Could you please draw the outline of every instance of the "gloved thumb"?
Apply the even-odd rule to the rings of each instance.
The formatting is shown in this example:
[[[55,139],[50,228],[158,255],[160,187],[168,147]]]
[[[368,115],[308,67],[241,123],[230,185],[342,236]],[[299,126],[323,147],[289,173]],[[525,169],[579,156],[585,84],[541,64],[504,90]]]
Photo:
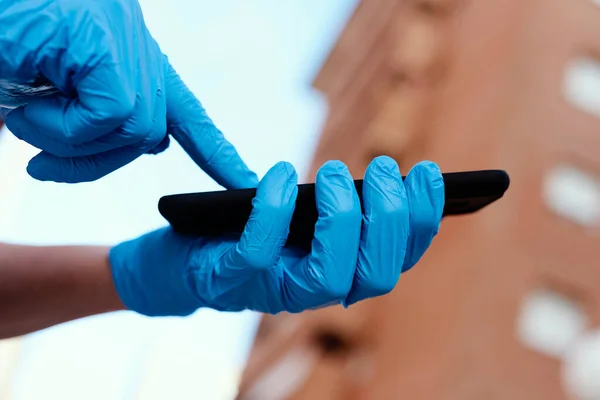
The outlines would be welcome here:
[[[194,161],[210,176],[219,184],[228,189],[245,188],[252,188],[258,186],[258,176],[250,170],[242,159],[233,145],[227,141],[223,134],[214,124],[207,114],[202,105],[181,79],[165,56],[167,113],[167,131],[183,148]]]
[[[249,219],[238,244],[222,257],[223,263],[218,265],[215,273],[221,278],[239,279],[273,267],[278,262],[281,251],[286,242],[298,192],[297,182],[298,178],[296,171],[290,163],[280,162],[270,169],[258,185],[256,196],[253,200],[253,208]]]

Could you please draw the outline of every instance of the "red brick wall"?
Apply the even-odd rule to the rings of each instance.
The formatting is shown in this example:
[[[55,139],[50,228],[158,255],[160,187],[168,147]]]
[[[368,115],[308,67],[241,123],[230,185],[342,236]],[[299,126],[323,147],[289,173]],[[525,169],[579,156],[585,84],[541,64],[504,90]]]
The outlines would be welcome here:
[[[513,181],[506,198],[475,215],[445,220],[433,246],[416,268],[403,276],[393,294],[345,310],[339,307],[293,316],[265,317],[240,388],[240,399],[270,398],[255,390],[289,353],[310,354],[314,362],[302,381],[294,383],[291,377],[299,371],[281,369],[282,376],[267,385],[291,388],[288,399],[420,399],[443,400],[519,399],[561,400],[567,398],[560,379],[561,361],[525,347],[516,336],[517,316],[525,296],[537,287],[549,287],[582,303],[593,325],[600,322],[600,279],[598,238],[552,214],[542,199],[542,182],[550,168],[565,161],[599,174],[600,120],[572,109],[561,96],[561,84],[567,63],[581,51],[600,54],[600,11],[587,1],[567,2],[559,0],[413,1],[363,0],[315,84],[328,96],[331,112],[316,153],[311,178],[325,159],[337,158],[347,162],[355,176],[360,176],[373,156],[386,153],[397,158],[404,173],[417,161],[426,158],[438,162],[444,171],[497,168],[508,170]]]

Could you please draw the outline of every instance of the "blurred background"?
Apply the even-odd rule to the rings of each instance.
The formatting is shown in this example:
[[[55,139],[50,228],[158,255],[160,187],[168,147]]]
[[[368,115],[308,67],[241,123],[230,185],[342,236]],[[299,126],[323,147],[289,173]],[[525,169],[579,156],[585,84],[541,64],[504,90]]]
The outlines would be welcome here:
[[[0,342],[0,400],[74,399],[237,399],[244,400],[323,399],[490,399],[600,400],[600,152],[600,5],[591,0],[361,0],[172,1],[141,0],[148,25],[176,68],[247,162],[260,176],[278,160],[291,161],[307,182],[326,159],[342,159],[357,178],[376,155],[394,156],[405,173],[422,158],[437,162],[445,172],[478,169],[506,169],[511,176],[511,187],[504,199],[474,215],[444,220],[439,234],[418,267],[403,275],[394,293],[345,309],[338,307],[296,315],[261,316],[251,313],[229,314],[202,310],[186,319],[148,319],[127,312],[88,318],[17,339]],[[101,180],[90,184],[66,185],[36,182],[25,175],[26,162],[36,151],[3,131],[0,137],[1,184],[0,240],[30,244],[112,244],[164,225],[155,205],[164,194],[218,189],[175,144],[160,156],[146,156]]]

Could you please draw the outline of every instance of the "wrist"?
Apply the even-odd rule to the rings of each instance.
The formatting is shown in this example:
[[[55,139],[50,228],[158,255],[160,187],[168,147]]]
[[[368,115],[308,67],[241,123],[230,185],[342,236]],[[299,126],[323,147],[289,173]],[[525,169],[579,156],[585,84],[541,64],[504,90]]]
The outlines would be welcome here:
[[[42,247],[0,244],[0,320],[0,338],[13,337],[42,329],[65,322],[85,317],[125,309],[114,287],[108,260],[108,249],[101,247],[80,246]]]
[[[95,310],[97,314],[109,312],[122,311],[126,309],[117,292],[111,270],[109,260],[109,247],[93,247],[85,249],[97,265],[94,269],[97,273],[93,275],[85,276],[85,281],[80,282],[82,290],[86,290],[89,298],[94,298],[98,299],[98,303],[94,305],[98,310]]]
[[[68,247],[33,248],[30,253],[38,253],[33,258],[44,257],[44,262],[49,268],[35,271],[39,277],[46,275],[45,281],[54,288],[64,287],[65,298],[61,300],[61,296],[57,295],[56,302],[82,299],[69,307],[73,313],[73,318],[124,310],[124,306],[116,291],[112,277],[108,257],[108,248],[99,246],[70,246]],[[63,267],[62,273],[57,275],[54,265]]]

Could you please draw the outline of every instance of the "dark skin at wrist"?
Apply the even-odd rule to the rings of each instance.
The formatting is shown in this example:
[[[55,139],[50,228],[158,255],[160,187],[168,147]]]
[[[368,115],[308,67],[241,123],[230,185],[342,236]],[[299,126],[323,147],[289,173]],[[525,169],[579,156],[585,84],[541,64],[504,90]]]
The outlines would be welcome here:
[[[7,244],[0,244],[0,339],[18,336],[44,329],[58,324],[93,315],[117,311],[125,309],[114,287],[108,256],[109,248],[92,246],[66,246],[48,247],[26,246]]]

